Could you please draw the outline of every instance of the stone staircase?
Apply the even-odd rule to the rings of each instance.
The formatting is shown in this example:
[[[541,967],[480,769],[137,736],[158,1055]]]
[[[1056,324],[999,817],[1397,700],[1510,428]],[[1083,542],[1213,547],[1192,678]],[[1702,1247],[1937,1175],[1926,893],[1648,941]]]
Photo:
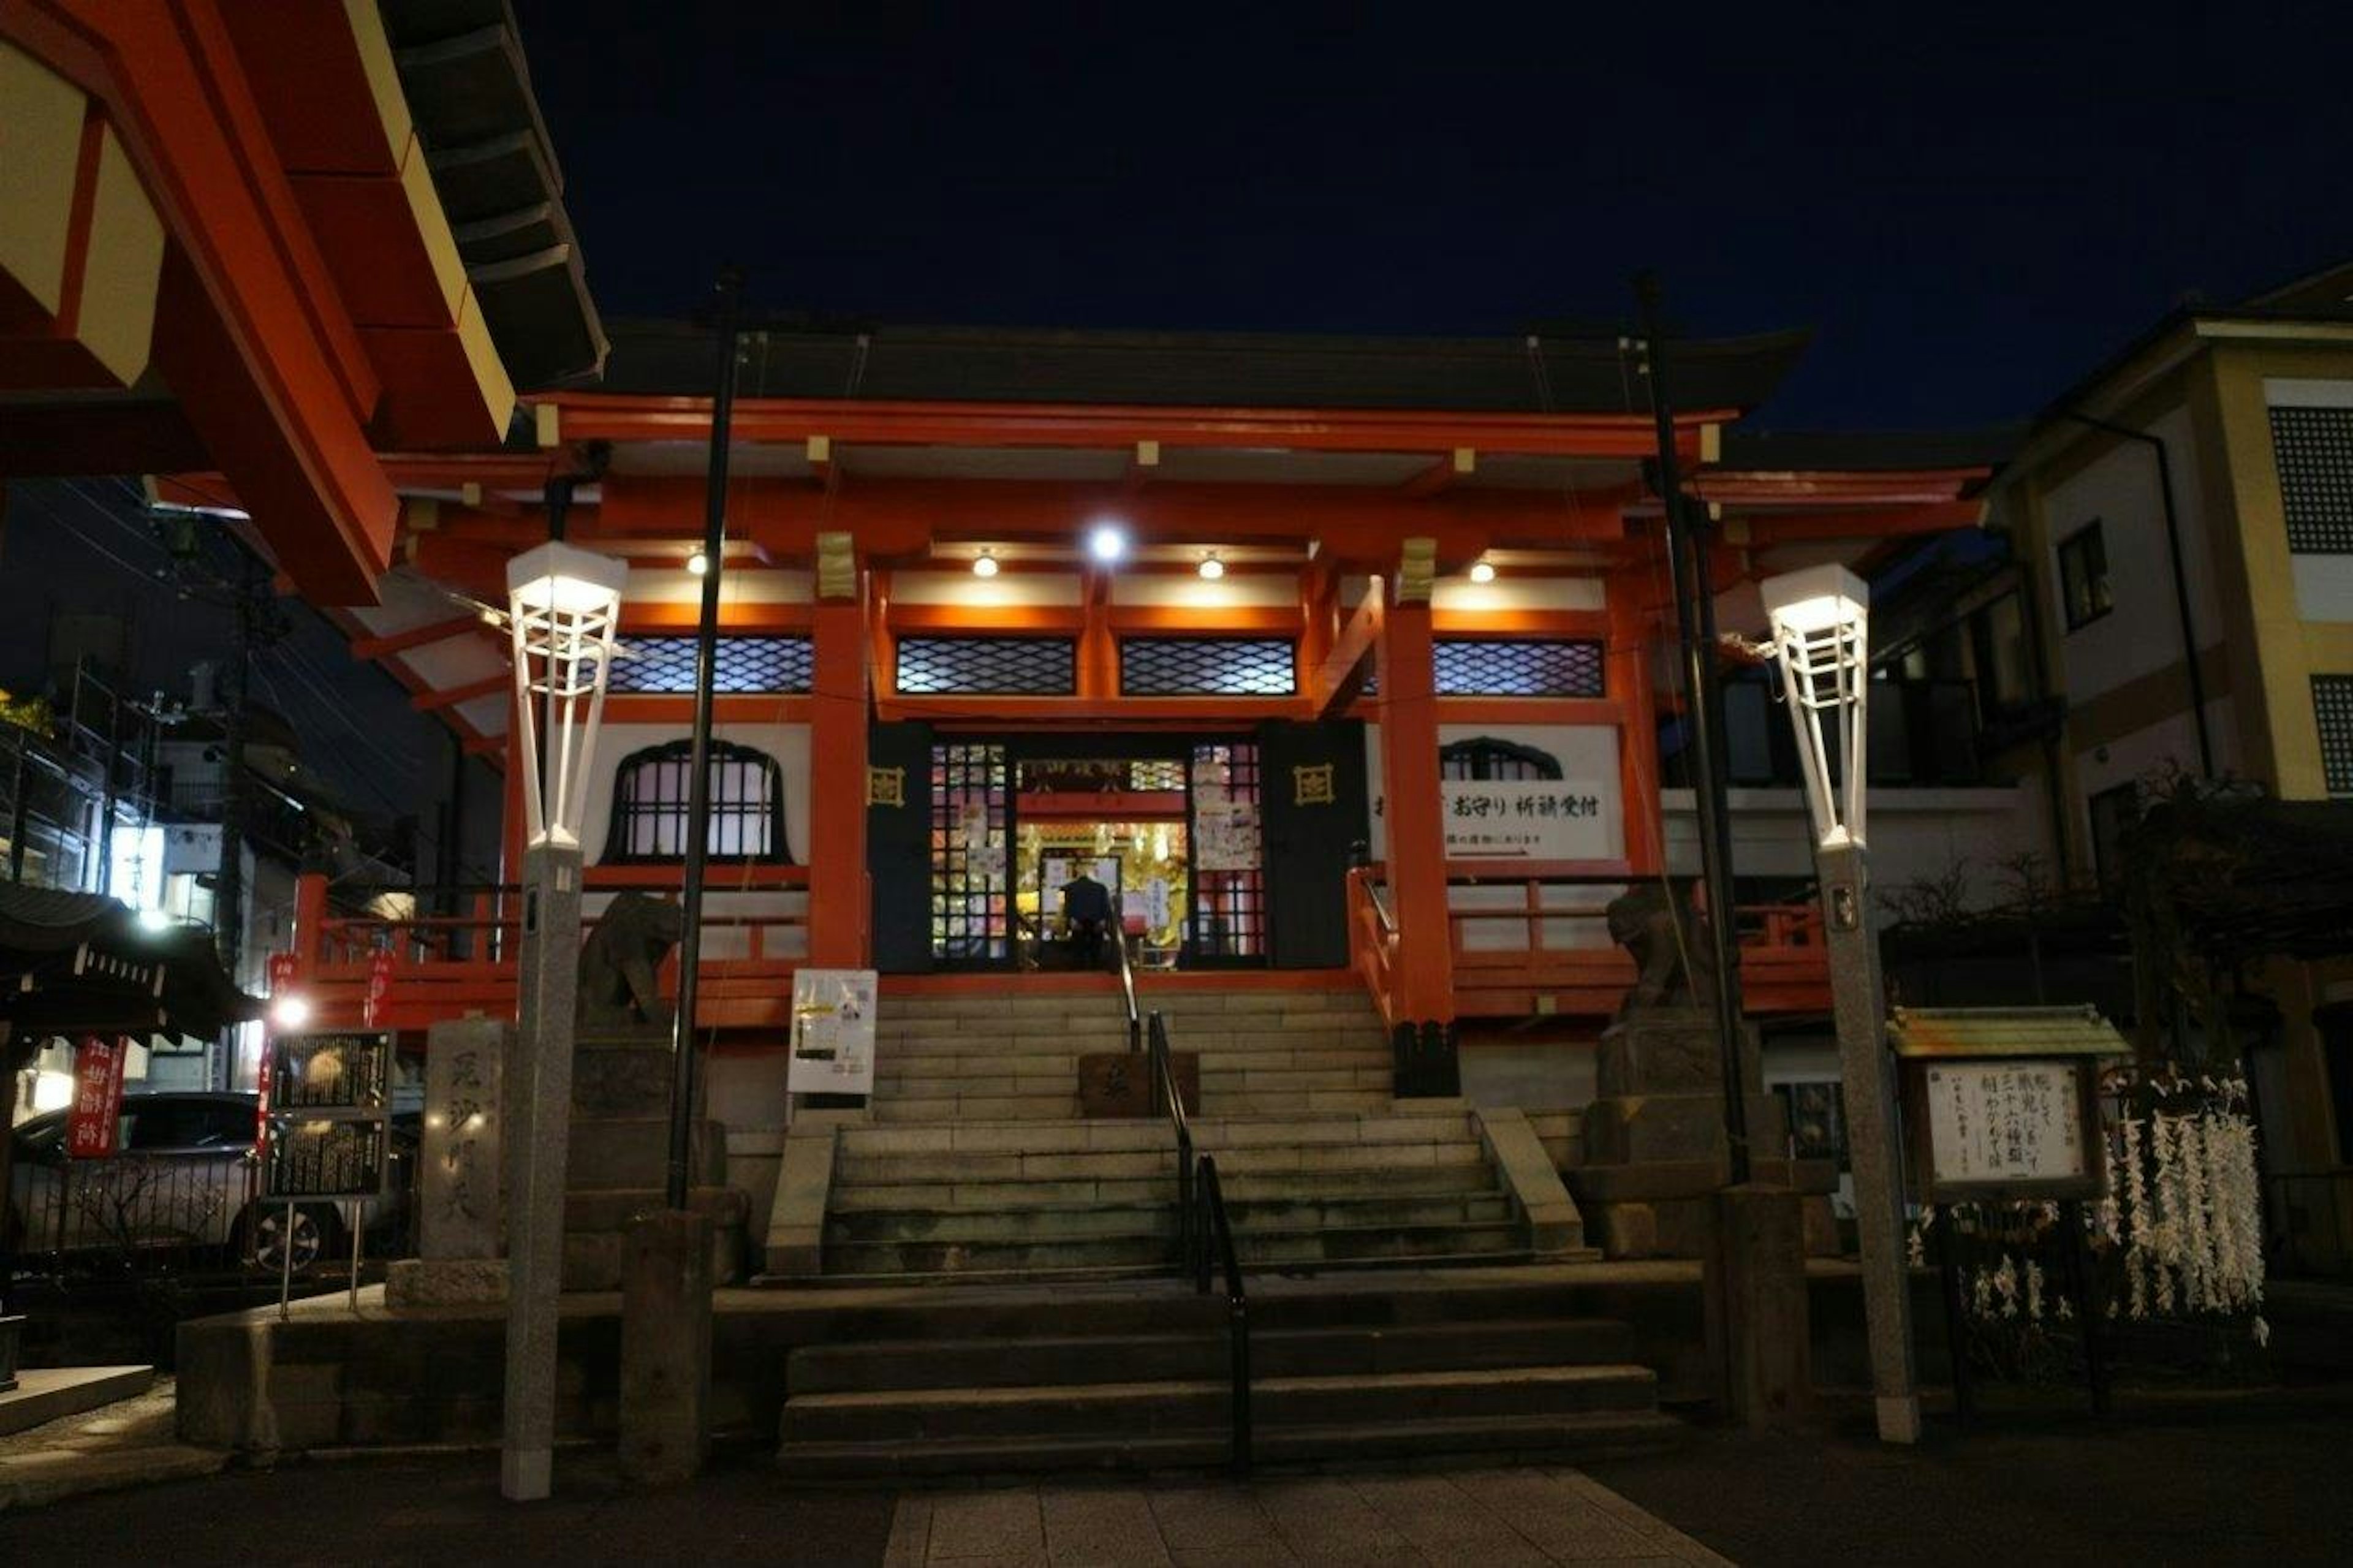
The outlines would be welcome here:
[[[1171,1131],[1161,1117],[1082,1120],[1075,1089],[1082,1054],[1128,1051],[1117,996],[1100,991],[886,999],[879,1016],[874,1122],[839,1128],[822,1225],[822,1274],[836,1280],[934,1277],[963,1280],[1166,1272],[1177,1251],[1176,1166]],[[1145,1006],[1165,1016],[1176,1051],[1198,1055],[1201,1100],[1192,1121],[1198,1149],[1216,1155],[1242,1262],[1251,1269],[1361,1267],[1416,1259],[1500,1262],[1563,1256],[1582,1247],[1556,1213],[1533,1228],[1477,1118],[1459,1100],[1392,1101],[1388,1050],[1376,1012],[1361,993],[1195,988],[1145,993]]]
[[[887,998],[877,1019],[877,1081],[873,1114],[882,1121],[1000,1121],[1076,1117],[1079,1057],[1087,1053],[1124,1051],[1128,1045],[1117,996],[1097,991],[1037,994]],[[1176,1048],[1200,1057],[1201,1114],[1214,1116],[1382,1110],[1390,1104],[1391,1055],[1377,1013],[1361,991],[1146,990],[1143,1006],[1165,1014]]]
[[[1175,1280],[1113,1285],[892,1293],[889,1300],[829,1314],[829,1337],[790,1352],[779,1464],[796,1480],[1107,1469],[1186,1469],[1223,1466],[1231,1456],[1230,1346],[1221,1297],[1198,1295]],[[1252,1455],[1258,1463],[1476,1457],[1588,1458],[1670,1446],[1683,1428],[1657,1409],[1655,1374],[1634,1361],[1633,1335],[1624,1323],[1581,1314],[1554,1269],[1482,1269],[1252,1280]]]

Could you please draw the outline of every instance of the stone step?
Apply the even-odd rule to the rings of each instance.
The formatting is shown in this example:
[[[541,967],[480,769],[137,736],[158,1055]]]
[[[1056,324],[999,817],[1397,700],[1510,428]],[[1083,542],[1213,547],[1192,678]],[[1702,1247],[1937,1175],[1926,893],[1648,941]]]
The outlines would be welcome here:
[[[783,1406],[783,1443],[879,1442],[924,1443],[982,1437],[1065,1436],[1089,1433],[1166,1434],[1220,1429],[1230,1413],[1230,1387],[1223,1378],[969,1388],[898,1389],[794,1395]],[[1331,1426],[1650,1411],[1655,1404],[1655,1378],[1648,1368],[1628,1363],[1254,1378],[1251,1394],[1253,1418],[1267,1427]]]
[[[1474,1458],[1494,1462],[1575,1463],[1661,1453],[1683,1445],[1691,1431],[1683,1422],[1652,1410],[1582,1414],[1262,1427],[1254,1433],[1253,1458],[1261,1465],[1350,1465]],[[1061,1437],[969,1438],[912,1446],[896,1439],[875,1442],[787,1442],[779,1448],[780,1468],[796,1481],[842,1482],[907,1477],[959,1478],[1108,1472],[1199,1471],[1225,1466],[1230,1458],[1230,1439],[1223,1426],[1194,1432],[1143,1435],[1123,1432]]]
[[[1229,1218],[1239,1237],[1274,1232],[1388,1225],[1416,1226],[1495,1226],[1510,1225],[1514,1216],[1508,1197],[1492,1191],[1406,1196],[1386,1192],[1345,1197],[1319,1195],[1311,1190],[1274,1196],[1241,1199],[1227,1194]]]
[[[823,1266],[827,1275],[878,1276],[981,1274],[1026,1279],[1045,1272],[1113,1269],[1164,1270],[1174,1266],[1174,1228],[1164,1234],[1156,1230],[1060,1240],[930,1240],[826,1241]]]
[[[901,1063],[945,1057],[985,1055],[1071,1056],[1130,1050],[1124,1028],[1099,1028],[1080,1025],[1010,1032],[981,1024],[944,1023],[902,1033],[878,1031],[876,1051],[879,1069],[887,1070]],[[1212,1057],[1302,1051],[1345,1051],[1353,1056],[1388,1058],[1391,1047],[1377,1030],[1302,1026],[1284,1027],[1261,1023],[1238,1028],[1174,1028],[1169,1036],[1172,1050]]]
[[[1172,1174],[1176,1156],[1172,1148],[1158,1149],[988,1152],[891,1153],[870,1156],[843,1153],[837,1158],[836,1182],[846,1185],[1150,1178]],[[1262,1175],[1282,1173],[1419,1169],[1456,1166],[1486,1168],[1486,1153],[1477,1142],[1444,1142],[1259,1145],[1215,1151],[1221,1177],[1227,1173]]]
[[[1236,1233],[1237,1258],[1245,1268],[1389,1263],[1419,1259],[1524,1261],[1530,1256],[1524,1228],[1515,1220],[1482,1225],[1445,1224],[1424,1226],[1376,1224],[1325,1226],[1313,1230]]]
[[[1169,1169],[1155,1177],[954,1183],[835,1183],[830,1200],[834,1211],[990,1209],[1041,1205],[1175,1203],[1177,1189],[1171,1159]],[[1221,1187],[1231,1205],[1252,1200],[1326,1199],[1374,1194],[1399,1198],[1493,1192],[1493,1178],[1484,1164],[1463,1163],[1440,1166],[1221,1174]]]
[[[872,1101],[872,1112],[878,1121],[925,1123],[1080,1117],[1082,1106],[1071,1087],[1064,1084],[1058,1092],[1035,1094],[953,1094],[944,1097],[905,1098],[878,1094]]]
[[[786,1382],[794,1394],[913,1389],[1217,1379],[1229,1373],[1229,1337],[1219,1328],[1191,1331],[1046,1338],[1010,1342],[998,1338],[891,1341],[808,1345],[791,1352]],[[1254,1377],[1366,1375],[1393,1373],[1628,1363],[1634,1359],[1634,1336],[1627,1325],[1609,1319],[1562,1319],[1380,1328],[1253,1329],[1250,1360]]]
[[[837,1243],[920,1242],[1075,1241],[1099,1237],[1160,1236],[1172,1242],[1176,1235],[1176,1205],[1170,1203],[1008,1205],[999,1209],[847,1209],[829,1214],[824,1229],[828,1255]]]
[[[1045,1079],[1065,1087],[1077,1079],[1080,1052],[1041,1052],[1032,1047],[979,1048],[966,1037],[963,1050],[878,1058],[877,1088],[903,1086],[911,1082],[981,1079],[1030,1085]],[[1261,1047],[1195,1051],[1205,1079],[1220,1074],[1275,1071],[1377,1071],[1387,1077],[1394,1066],[1387,1047],[1295,1047],[1279,1043]],[[1105,1047],[1115,1054],[1125,1047]]]
[[[1117,985],[1050,990],[1028,987],[1009,980],[1003,988],[949,995],[884,993],[879,1003],[878,1024],[917,1018],[1031,1017],[1039,1016],[1119,1016],[1122,1003]],[[1262,1013],[1373,1015],[1374,1009],[1366,993],[1357,988],[1305,990],[1290,987],[1219,989],[1157,985],[1147,980],[1138,987],[1139,1008],[1183,1016]]]
[[[1094,1118],[1078,1121],[1011,1119],[974,1119],[950,1123],[886,1127],[866,1124],[842,1128],[839,1145],[844,1157],[955,1152],[1060,1152],[1173,1149],[1173,1132],[1162,1117]],[[1468,1114],[1459,1110],[1427,1110],[1417,1109],[1270,1116],[1200,1115],[1189,1123],[1197,1146],[1208,1151],[1286,1146],[1366,1144],[1477,1143],[1477,1135]]]
[[[1394,1096],[1388,1088],[1356,1088],[1306,1090],[1212,1090],[1205,1087],[1200,1099],[1204,1113],[1218,1116],[1279,1116],[1303,1113],[1346,1111],[1371,1112],[1385,1110],[1393,1103]]]

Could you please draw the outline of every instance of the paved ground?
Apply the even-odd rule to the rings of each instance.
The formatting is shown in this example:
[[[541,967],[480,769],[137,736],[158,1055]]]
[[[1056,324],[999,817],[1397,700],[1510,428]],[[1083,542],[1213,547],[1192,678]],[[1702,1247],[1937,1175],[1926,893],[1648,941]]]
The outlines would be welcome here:
[[[896,1507],[884,1568],[1242,1568],[1246,1565],[1477,1564],[1483,1568],[1546,1568],[1553,1564],[1723,1564],[1723,1559],[1573,1469],[1528,1469],[1277,1479],[1246,1484],[1029,1487],[909,1495]]]
[[[1784,1440],[1709,1430],[1675,1455],[1592,1466],[1595,1478],[1748,1568],[1842,1563],[1863,1568],[1905,1564],[2259,1564],[2265,1568],[2353,1562],[2353,1494],[2346,1462],[2353,1449],[2353,1384],[2234,1395],[2122,1395],[2119,1416],[2103,1424],[2065,1405],[1992,1413],[1968,1435],[1937,1419],[1917,1452],[1883,1449],[1860,1423]]]
[[[1263,1478],[1249,1488],[1211,1484],[839,1492],[786,1490],[765,1452],[732,1454],[692,1488],[646,1496],[619,1489],[609,1457],[580,1450],[560,1454],[556,1499],[523,1509],[498,1498],[494,1456],[466,1454],[292,1462],[273,1471],[227,1471],[0,1511],[0,1563],[230,1564],[484,1562],[566,1564],[765,1562],[912,1568],[1148,1563],[1654,1563],[1728,1561],[1747,1564],[2245,1563],[2274,1568],[2347,1562],[2352,1535],[2353,1386],[2337,1384],[2255,1395],[2128,1397],[2119,1419],[2103,1425],[2065,1407],[1997,1413],[1967,1436],[1937,1422],[1918,1451],[1883,1450],[1863,1430],[1834,1425],[1777,1437],[1704,1430],[1677,1454],[1563,1469]],[[173,1446],[157,1394],[13,1439],[0,1458],[50,1452],[50,1466],[100,1465],[112,1481],[221,1458]]]
[[[0,1437],[0,1520],[10,1510],[47,1502],[57,1498],[177,1478],[212,1474],[225,1468],[230,1457],[223,1452],[184,1446],[175,1437],[173,1380],[160,1377],[145,1394]]]

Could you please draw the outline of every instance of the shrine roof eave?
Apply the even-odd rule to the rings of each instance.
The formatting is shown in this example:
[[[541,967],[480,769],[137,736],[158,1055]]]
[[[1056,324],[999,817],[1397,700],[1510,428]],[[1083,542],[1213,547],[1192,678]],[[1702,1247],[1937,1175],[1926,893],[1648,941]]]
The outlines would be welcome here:
[[[961,402],[1180,408],[1300,408],[1473,413],[1650,415],[1649,382],[1632,338],[1609,332],[1467,338],[815,324],[745,334],[738,397],[880,402]],[[1679,407],[1750,410],[1765,402],[1804,351],[1810,333],[1794,331],[1675,343],[1674,395]],[[709,329],[682,321],[617,321],[602,387],[616,394],[707,396],[712,360]]]

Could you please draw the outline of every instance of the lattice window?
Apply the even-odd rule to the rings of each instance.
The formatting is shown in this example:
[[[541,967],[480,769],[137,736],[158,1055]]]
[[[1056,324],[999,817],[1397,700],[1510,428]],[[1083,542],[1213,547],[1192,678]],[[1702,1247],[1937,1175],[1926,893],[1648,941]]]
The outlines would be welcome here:
[[[690,741],[679,741],[634,752],[624,759],[617,769],[605,863],[659,863],[682,861],[688,839],[691,770]],[[706,855],[712,861],[790,864],[780,769],[773,758],[754,749],[713,740],[708,755],[709,817]]]
[[[1604,694],[1603,646],[1599,640],[1571,639],[1552,640],[1440,638],[1434,644],[1435,685],[1438,695],[1558,698],[1598,698]]]
[[[1202,744],[1193,748],[1190,765],[1193,872],[1188,923],[1192,957],[1197,961],[1261,959],[1266,952],[1265,906],[1262,838],[1260,832],[1260,773],[1258,746],[1253,742]]]
[[[1441,778],[1475,781],[1560,780],[1564,777],[1562,764],[1553,754],[1535,747],[1493,737],[1482,736],[1441,746],[1440,755]]]
[[[715,649],[713,691],[719,694],[785,694],[807,692],[812,689],[813,643],[806,637],[720,637]],[[608,690],[628,693],[691,693],[694,689],[696,638],[690,637],[630,637],[611,668]]]
[[[2353,796],[2353,675],[2316,675],[2312,677],[2314,709],[2320,739],[2326,788],[2332,798]]]
[[[998,744],[944,744],[932,750],[932,942],[934,959],[952,965],[1002,963],[1009,954],[1008,775],[1005,748]]]
[[[1199,637],[1132,637],[1120,641],[1121,690],[1125,695],[1288,696],[1297,691],[1293,644],[1286,638]]]
[[[1138,760],[1129,763],[1128,788],[1141,792],[1177,792],[1187,788],[1186,763],[1174,760]]]
[[[2268,410],[2290,551],[2301,553],[2353,553],[2353,408],[2273,406]]]
[[[1075,643],[1070,638],[1012,637],[909,637],[897,644],[896,690],[902,694],[977,695],[1072,695],[1075,691]]]

